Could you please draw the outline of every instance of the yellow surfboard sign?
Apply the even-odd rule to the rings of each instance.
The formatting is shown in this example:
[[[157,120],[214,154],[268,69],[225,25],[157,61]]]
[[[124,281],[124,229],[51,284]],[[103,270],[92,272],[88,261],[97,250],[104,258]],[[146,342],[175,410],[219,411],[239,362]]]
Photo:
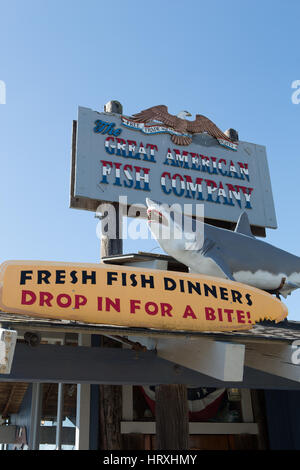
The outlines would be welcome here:
[[[38,261],[6,261],[0,267],[0,308],[5,311],[34,317],[69,320],[96,324],[132,327],[140,327],[167,330],[202,331],[222,331],[245,330],[260,320],[269,319],[278,322],[284,319],[288,313],[286,306],[278,299],[263,291],[244,284],[209,276],[168,271],[101,264],[62,263]]]

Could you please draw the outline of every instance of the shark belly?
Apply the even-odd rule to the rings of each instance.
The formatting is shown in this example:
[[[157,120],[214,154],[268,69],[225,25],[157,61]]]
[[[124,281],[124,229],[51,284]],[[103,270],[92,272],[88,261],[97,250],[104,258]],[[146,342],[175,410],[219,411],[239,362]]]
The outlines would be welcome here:
[[[300,272],[295,272],[291,274],[287,274],[283,271],[275,274],[265,270],[260,269],[255,272],[253,272],[246,270],[241,270],[233,273],[234,278],[239,282],[253,286],[263,290],[277,290],[282,284],[284,278],[285,280],[284,284],[279,292],[286,296],[286,295],[290,293],[295,289],[300,286]]]
[[[255,272],[252,272],[248,270],[241,270],[233,273],[235,280],[242,283],[251,285],[258,288],[266,290],[272,290],[277,289],[280,285],[284,276],[286,279],[286,275],[283,273],[274,274],[260,269]]]
[[[281,286],[279,293],[285,297],[291,293],[294,290],[300,287],[300,272],[295,271],[295,272],[288,274],[283,270],[279,272],[275,273],[262,268],[254,271],[239,268],[237,271],[233,266],[229,266],[232,274],[232,278],[236,281],[262,290],[271,291],[276,290]],[[228,277],[220,267],[218,263],[208,256],[204,256],[199,252],[187,251],[185,252],[175,251],[171,254],[169,249],[170,254],[179,261],[188,266],[190,272],[226,279]],[[282,287],[283,279],[285,279],[284,285]]]
[[[175,252],[173,256],[176,259],[189,267],[189,271],[193,273],[197,273],[205,275],[217,277],[221,278],[226,279],[227,277],[222,270],[214,260],[208,257],[204,256],[199,253],[190,252],[186,252],[182,253]]]

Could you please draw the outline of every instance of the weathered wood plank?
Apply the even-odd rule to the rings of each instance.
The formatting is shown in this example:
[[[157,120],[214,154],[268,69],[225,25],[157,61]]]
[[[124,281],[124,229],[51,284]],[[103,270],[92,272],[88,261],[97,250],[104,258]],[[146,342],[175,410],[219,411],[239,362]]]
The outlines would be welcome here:
[[[99,386],[99,394],[100,414],[99,419],[100,431],[99,435],[100,439],[99,445],[101,450],[122,450],[122,441],[120,429],[120,424],[122,417],[122,389],[121,385],[114,385],[108,384]],[[122,347],[122,343],[117,343],[107,338],[102,337],[102,350],[106,345],[106,348],[118,351]]]
[[[241,382],[243,379],[244,361],[245,345],[227,342],[214,341],[204,338],[191,338],[171,339],[158,339],[156,345],[157,354],[160,357],[215,378],[225,381],[234,381]]]
[[[244,434],[248,434],[257,435],[259,431],[257,423],[221,423],[205,422],[201,423],[197,422],[189,422],[189,435],[198,435],[202,434],[209,435]],[[149,434],[156,434],[156,423],[153,421],[135,421],[131,422],[121,421],[121,433],[124,434],[136,433]]]
[[[32,348],[22,343],[17,343],[12,368],[10,374],[0,375],[0,381],[5,382],[17,381],[22,382],[64,383],[119,384],[151,385],[159,383],[171,384],[178,383],[203,387],[212,387],[221,388],[225,387],[267,389],[281,389],[300,390],[300,383],[247,367],[245,367],[243,382],[224,382],[175,364],[156,356],[155,352],[145,351],[136,351],[118,348],[96,348],[48,345],[42,344],[36,348]]]
[[[185,385],[175,384],[168,385],[158,385],[155,392],[156,398],[156,404],[155,408],[156,414],[156,449],[159,450],[165,449],[180,450],[185,450],[189,449],[189,424],[188,411],[187,388]]]
[[[262,344],[247,344],[245,356],[245,364],[250,367],[271,374],[286,378],[287,379],[300,382],[300,364],[293,364],[293,353],[295,353],[295,349],[291,345],[287,344],[270,343],[261,345]]]
[[[258,427],[258,448],[261,450],[265,450],[269,449],[268,427],[267,423],[266,414],[266,410],[265,399],[263,390],[251,390],[251,394],[254,418],[257,423]]]

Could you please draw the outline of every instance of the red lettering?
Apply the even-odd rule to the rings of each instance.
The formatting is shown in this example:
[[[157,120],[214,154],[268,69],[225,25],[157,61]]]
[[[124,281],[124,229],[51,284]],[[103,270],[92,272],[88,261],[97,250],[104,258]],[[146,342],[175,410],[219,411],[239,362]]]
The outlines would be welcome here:
[[[120,146],[126,145],[126,141],[125,140],[121,138],[117,138],[117,140],[116,138],[118,145],[119,143],[118,148],[120,148]]]
[[[106,311],[110,311],[110,307],[112,306],[112,308],[118,312],[120,312],[120,299],[118,298],[116,298],[114,302],[111,298],[106,298],[106,303],[105,307]]]
[[[152,315],[156,315],[158,312],[158,305],[156,303],[152,302],[147,302],[145,305],[145,310],[147,314]],[[153,310],[150,309],[154,308],[153,309]]]
[[[193,319],[197,319],[197,318],[193,310],[190,305],[187,305],[184,313],[183,318],[192,317]]]
[[[118,312],[120,312],[120,300],[121,299],[117,298],[114,300],[111,299],[107,297],[105,299],[105,311],[109,312],[111,309],[111,307]],[[102,297],[98,297],[98,311],[102,311],[103,309],[103,299]],[[131,311],[131,313],[136,313],[132,311]],[[136,301],[132,301],[130,302],[134,302]]]
[[[235,310],[228,309],[224,309],[224,311],[227,315],[228,322],[232,322],[232,315],[234,311]]]
[[[161,310],[162,317],[163,316],[167,315],[171,317],[172,317],[172,314],[170,313],[173,307],[170,304],[166,303],[162,303],[160,304]]]
[[[205,307],[205,315],[207,320],[215,320],[216,318],[215,314],[215,310],[214,309],[209,307]]]
[[[137,146],[137,142],[133,140],[127,140],[128,146],[134,148],[132,147],[136,147]]]
[[[140,305],[141,301],[139,300],[130,300],[130,313],[135,314],[135,310],[138,309],[140,309]]]
[[[36,300],[36,296],[33,291],[22,290],[21,303],[23,305],[32,305]],[[27,296],[31,296],[30,297],[27,301]]]
[[[57,296],[57,300],[56,300],[59,307],[64,308],[66,308],[70,306],[72,302],[71,296],[70,296],[67,294],[61,294]],[[66,300],[66,302],[63,302],[64,297]]]
[[[219,321],[223,321],[222,310],[223,309],[219,308],[217,309],[218,313]]]
[[[39,305],[41,306],[48,305],[46,306],[51,307],[51,300],[53,299],[53,295],[51,293],[47,292],[40,292],[40,300]]]
[[[217,189],[217,185],[215,181],[207,179],[203,180],[205,181],[210,192],[211,192]]]
[[[158,151],[158,149],[157,145],[153,144],[148,144],[147,143],[146,148],[150,148],[150,151],[151,155],[154,154],[154,150]]]
[[[77,309],[79,309],[81,305],[82,306],[86,305],[87,301],[87,298],[85,296],[81,295],[75,295],[75,304],[74,308]]]
[[[209,165],[210,160],[208,156],[202,155],[200,154],[201,159],[202,161],[202,165],[206,166],[210,166]]]
[[[244,311],[240,310],[237,310],[237,319],[238,323],[245,323],[245,316]]]

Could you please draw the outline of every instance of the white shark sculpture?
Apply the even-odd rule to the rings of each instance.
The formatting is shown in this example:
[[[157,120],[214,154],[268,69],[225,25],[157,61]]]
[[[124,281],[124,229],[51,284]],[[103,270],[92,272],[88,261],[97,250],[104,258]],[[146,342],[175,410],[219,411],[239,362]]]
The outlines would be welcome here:
[[[251,230],[247,214],[242,212],[234,232],[197,221],[196,226],[196,232],[192,229],[187,233],[184,228],[191,225],[191,218],[185,217],[176,217],[176,211],[169,209],[167,205],[162,205],[146,198],[148,209],[148,226],[163,250],[172,257],[189,267],[190,271],[228,279],[250,285],[277,295],[281,294],[285,297],[300,286],[300,258],[254,237]],[[189,223],[185,220],[189,219]]]

